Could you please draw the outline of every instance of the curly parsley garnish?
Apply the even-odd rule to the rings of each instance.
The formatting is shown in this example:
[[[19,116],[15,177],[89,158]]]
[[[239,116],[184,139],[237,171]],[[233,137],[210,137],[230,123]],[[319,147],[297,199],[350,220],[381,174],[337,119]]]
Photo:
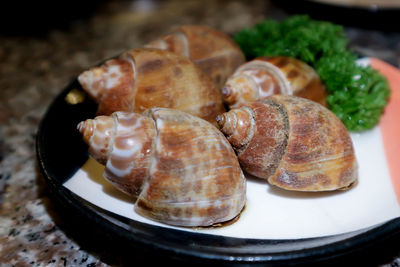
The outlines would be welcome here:
[[[356,64],[357,55],[348,49],[348,40],[345,34],[343,27],[329,22],[312,20],[307,15],[296,15],[279,22],[274,20],[266,20],[250,28],[241,30],[233,38],[241,48],[248,60],[261,56],[285,56],[294,57],[307,63],[315,69],[326,86],[328,91],[327,103],[329,108],[339,117],[350,131],[362,131],[373,128],[378,122],[389,99],[390,91],[387,79],[374,69]]]

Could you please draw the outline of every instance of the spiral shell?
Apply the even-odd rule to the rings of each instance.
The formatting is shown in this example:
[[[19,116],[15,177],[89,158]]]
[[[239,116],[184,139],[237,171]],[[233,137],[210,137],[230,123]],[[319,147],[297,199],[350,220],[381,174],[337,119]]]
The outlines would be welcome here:
[[[143,114],[120,112],[116,112],[109,116],[99,116],[92,120],[87,120],[79,124],[78,128],[89,147],[90,154],[101,163],[105,165],[104,177],[120,190],[136,198],[135,209],[137,213],[154,220],[169,224],[183,226],[206,226],[232,219],[240,213],[245,203],[246,186],[244,177],[233,149],[222,133],[215,127],[202,119],[180,111],[169,109],[154,108],[147,111]]]
[[[219,87],[223,86],[226,80],[235,70],[238,67],[245,62],[245,57],[240,49],[228,35],[209,27],[197,25],[185,25],[177,28],[170,33],[162,37],[147,44],[146,47],[164,49],[181,55],[187,57],[203,70]]]
[[[294,95],[312,100],[321,104],[325,105],[326,91],[317,73],[309,66],[303,62],[294,58],[278,56],[274,57],[261,57],[246,63],[239,67],[231,77],[227,81],[222,91],[224,101],[230,106],[233,107],[240,105],[240,103],[262,100],[273,94],[279,94]]]
[[[210,79],[188,59],[168,51],[141,48],[130,50],[122,54],[120,58],[106,61],[103,65],[91,69],[82,73],[78,79],[84,90],[99,104],[98,115],[108,115],[117,111],[140,112],[153,107],[163,107],[181,110],[215,123],[215,117],[225,111],[220,91]]]
[[[323,106],[312,101],[299,97],[283,95],[273,95],[261,102],[249,102],[217,117],[221,130],[225,134],[237,153],[240,164],[245,171],[257,177],[267,179],[269,183],[288,190],[305,191],[324,191],[347,188],[357,180],[357,164],[351,139],[344,125],[333,113]]]

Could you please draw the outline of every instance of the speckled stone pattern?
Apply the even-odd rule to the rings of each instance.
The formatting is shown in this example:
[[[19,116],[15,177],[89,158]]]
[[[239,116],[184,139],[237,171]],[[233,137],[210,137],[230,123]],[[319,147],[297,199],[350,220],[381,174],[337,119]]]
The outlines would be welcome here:
[[[72,21],[66,29],[53,29],[39,36],[0,35],[0,266],[110,266],[129,265],[136,261],[146,261],[145,254],[128,251],[129,257],[122,260],[118,254],[119,248],[110,248],[107,242],[94,236],[86,238],[84,233],[79,228],[79,218],[64,218],[62,209],[52,201],[39,169],[35,153],[35,138],[39,123],[49,105],[65,86],[82,71],[104,59],[117,55],[126,49],[138,47],[156,38],[174,26],[185,24],[205,24],[231,34],[244,27],[250,26],[268,17],[280,19],[288,15],[284,10],[267,1],[259,0],[241,1],[213,0],[201,1],[190,0],[142,1],[102,1],[90,18]],[[375,56],[399,66],[400,62],[400,34],[348,28],[348,32],[353,48],[362,55]],[[400,255],[400,245],[397,253],[389,262],[385,260],[382,265],[391,266],[399,266],[400,260],[395,258]]]

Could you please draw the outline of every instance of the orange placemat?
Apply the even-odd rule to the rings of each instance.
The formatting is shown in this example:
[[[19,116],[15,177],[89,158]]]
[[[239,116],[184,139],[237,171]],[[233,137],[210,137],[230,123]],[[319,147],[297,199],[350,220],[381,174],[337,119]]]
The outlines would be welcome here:
[[[383,61],[376,58],[370,58],[370,65],[387,77],[391,91],[391,94],[389,102],[382,117],[379,125],[381,130],[383,141],[391,178],[396,196],[400,205],[400,131],[400,70],[397,68]]]

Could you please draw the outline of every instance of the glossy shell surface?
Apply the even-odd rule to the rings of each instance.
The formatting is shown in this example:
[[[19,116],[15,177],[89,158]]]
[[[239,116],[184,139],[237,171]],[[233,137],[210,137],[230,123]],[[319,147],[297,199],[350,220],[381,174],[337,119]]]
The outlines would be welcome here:
[[[261,57],[248,62],[240,66],[228,80],[222,90],[224,101],[229,105],[233,107],[245,102],[249,102],[258,100],[262,100],[273,94],[279,94],[294,95],[312,100],[321,104],[325,104],[326,93],[325,88],[316,72],[308,65],[298,59],[287,57],[277,56],[275,57]]]
[[[215,29],[206,26],[196,25],[185,25],[175,29],[169,34],[165,35],[158,39],[146,45],[148,47],[163,49],[176,53],[189,58],[207,74],[211,77],[214,82],[220,87],[224,84],[226,80],[235,70],[238,67],[246,61],[244,55],[240,49],[229,36]]]
[[[99,105],[98,115],[109,115],[114,112],[119,111],[140,112],[153,107],[163,107],[181,110],[215,123],[215,117],[224,111],[221,94],[219,90],[209,77],[202,72],[198,67],[187,58],[168,51],[141,48],[127,51],[118,59],[109,60],[102,65],[83,72],[78,79],[84,89]]]
[[[298,97],[282,95],[274,95],[261,102],[253,102],[244,104],[239,108],[234,109],[217,118],[221,128],[237,151],[239,160],[244,170],[253,175],[267,180],[272,184],[285,189],[300,191],[326,191],[346,188],[357,180],[357,164],[351,139],[347,130],[340,120],[330,111],[323,106],[312,101]],[[248,113],[247,119],[252,123],[237,123],[239,116],[244,111]],[[240,146],[235,145],[235,140],[247,139],[248,141]],[[243,127],[247,129],[239,129]]]
[[[102,116],[80,123],[78,127],[89,147],[97,146],[97,139],[108,140],[107,151],[102,151],[101,156],[91,155],[95,158],[104,158],[103,154],[107,155],[104,177],[120,190],[136,198],[135,211],[140,214],[151,219],[173,225],[188,226],[206,226],[221,222],[230,220],[237,216],[243,208],[246,200],[246,183],[235,154],[228,141],[216,127],[201,119],[186,113],[170,109],[151,109],[144,114],[117,112],[110,117]],[[113,120],[110,128],[105,129],[104,125],[109,124]],[[100,150],[90,148],[95,153]]]

